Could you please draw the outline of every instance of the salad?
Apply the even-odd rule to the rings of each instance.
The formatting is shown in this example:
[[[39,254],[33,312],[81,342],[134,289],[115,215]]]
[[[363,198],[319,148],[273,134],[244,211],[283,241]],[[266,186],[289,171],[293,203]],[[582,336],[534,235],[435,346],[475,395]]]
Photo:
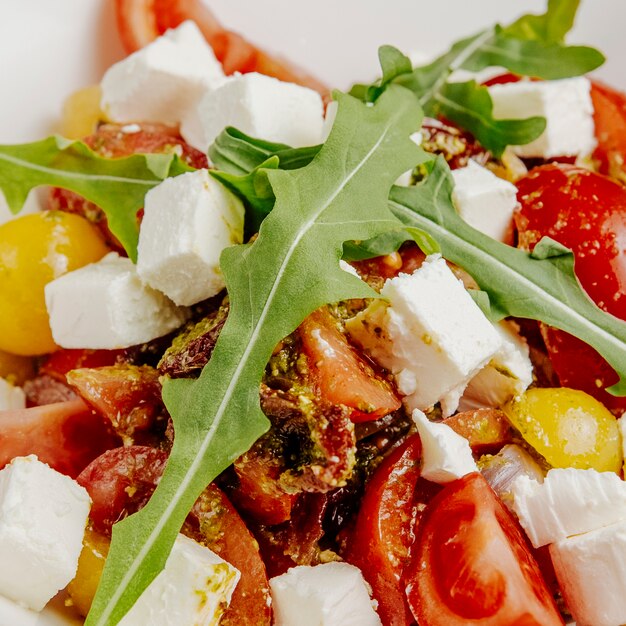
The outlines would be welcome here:
[[[545,13],[485,28],[427,63],[416,63],[393,46],[379,48],[380,79],[341,93],[224,28],[200,1],[155,2],[150,6],[117,0],[119,31],[129,56],[107,70],[100,84],[72,95],[66,104],[64,135],[0,148],[0,185],[6,205],[0,236],[0,549],[0,608],[12,624],[34,624],[47,601],[66,588],[68,605],[90,625],[183,624],[451,626],[515,624],[617,626],[626,622],[626,484],[623,479],[626,352],[624,265],[626,96],[587,76],[605,61],[595,48],[564,43],[579,8],[577,0],[549,0]],[[32,190],[44,188],[45,203],[39,208]]]

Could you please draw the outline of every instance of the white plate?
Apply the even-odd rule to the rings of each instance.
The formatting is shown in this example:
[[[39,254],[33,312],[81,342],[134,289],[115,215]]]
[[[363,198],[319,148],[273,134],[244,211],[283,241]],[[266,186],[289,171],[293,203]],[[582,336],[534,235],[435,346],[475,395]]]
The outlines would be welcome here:
[[[308,3],[285,0],[257,0],[253,2],[213,0],[210,4],[225,25],[238,30],[252,40],[287,57],[311,71],[330,85],[344,88],[359,80],[368,80],[377,74],[377,46],[388,42],[403,50],[432,54],[445,48],[449,42],[496,20],[506,22],[525,11],[543,11],[544,0],[471,0],[384,0],[318,0]],[[75,89],[98,82],[106,68],[124,55],[116,33],[111,0],[1,0],[0,8],[0,144],[38,139],[55,130],[63,100]],[[595,45],[605,52],[609,60],[596,74],[618,86],[626,89],[626,74],[623,70],[624,51],[623,26],[626,21],[626,3],[621,0],[584,0],[577,24],[571,36],[572,41]],[[58,616],[64,611],[59,601],[39,619],[38,626],[55,626],[76,623]]]

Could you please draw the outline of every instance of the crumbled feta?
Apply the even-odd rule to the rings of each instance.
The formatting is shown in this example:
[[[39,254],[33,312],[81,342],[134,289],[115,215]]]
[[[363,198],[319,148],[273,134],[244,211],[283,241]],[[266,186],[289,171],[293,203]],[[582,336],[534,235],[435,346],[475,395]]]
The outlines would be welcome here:
[[[207,90],[196,109],[182,121],[181,134],[189,144],[205,152],[224,128],[232,126],[249,135],[297,147],[319,144],[322,140],[324,113],[322,99],[318,93],[310,89],[256,73],[232,76],[214,89]]]
[[[230,601],[240,577],[240,572],[209,549],[184,535],[179,534],[163,569],[152,582],[120,622],[118,626],[180,626],[184,624],[201,624],[205,626],[217,626]]]
[[[598,472],[592,469],[581,469],[568,468],[550,470],[541,484],[525,476],[517,477],[512,486],[513,508],[533,545],[539,547],[575,535],[587,532],[626,519],[626,483],[612,472]]]
[[[162,292],[179,305],[191,305],[217,294],[225,286],[219,263],[220,254],[226,247],[243,242],[244,209],[241,201],[203,169],[165,180],[146,194],[144,216],[141,224],[138,247],[137,271],[140,277],[147,285]]]
[[[273,578],[269,580],[274,611],[275,626],[381,626],[381,621],[373,607],[368,588],[359,569],[349,564],[341,562],[332,562],[314,566],[300,566],[289,569],[285,574]]]
[[[353,338],[380,364],[394,374],[400,392],[409,411],[416,409],[425,410],[440,401],[445,415],[453,413],[463,390],[476,373],[491,359],[500,347],[501,341],[499,335],[440,256],[434,255],[427,258],[423,265],[411,275],[403,274],[386,282],[381,292],[390,305],[377,301],[347,323],[346,327]]]
[[[341,269],[342,269],[346,272],[360,279],[360,277],[356,269],[349,263],[343,260],[340,260],[339,263]]]
[[[21,387],[15,386],[8,381],[0,377],[0,411],[7,410],[23,409],[26,405],[26,399],[25,394]]]
[[[509,182],[500,178],[489,170],[470,159],[467,166],[453,171],[454,186],[452,198],[459,215],[472,227],[497,240],[507,242],[511,239],[513,214],[518,204],[516,186]]]
[[[560,540],[550,546],[550,554],[564,598],[578,626],[618,626],[626,624],[626,536],[626,522],[622,521],[618,523],[573,537]]]
[[[43,209],[38,188],[34,189],[29,193],[23,206],[19,213],[13,214],[10,210],[4,194],[0,188],[0,225],[4,224],[16,218],[27,214],[36,213]]]
[[[433,482],[443,484],[450,482],[478,470],[468,441],[446,424],[433,422],[427,418],[424,413],[416,409],[411,415],[418,431],[422,445],[422,465],[421,476]]]
[[[122,122],[151,121],[175,125],[180,123],[187,113],[196,106],[206,89],[224,80],[223,70],[196,24],[187,20],[175,29],[168,31],[154,41],[111,67],[105,74],[101,83],[102,95],[101,108],[112,121]]]
[[[188,311],[175,306],[166,296],[142,283],[131,260],[111,253],[99,261],[63,275],[45,286],[45,297],[53,338],[58,345],[68,348],[113,349],[127,347],[150,341],[164,335],[180,326],[187,319]]]
[[[549,158],[560,156],[585,156],[592,152],[595,145],[593,114],[594,110],[590,94],[591,82],[585,76],[551,81],[524,81],[491,86],[489,90],[493,103],[493,116],[499,119],[524,118],[535,116],[546,117],[547,126],[543,134],[531,143],[513,148],[517,156]]]
[[[519,333],[519,328],[514,322],[503,321],[493,325],[501,338],[501,346],[489,363],[474,376],[465,390],[459,404],[459,409],[463,411],[484,407],[501,407],[508,401],[526,390],[533,380],[533,367],[529,357],[529,349],[526,341]]]
[[[0,626],[35,626],[38,622],[40,615],[39,613],[23,607],[0,595]]]
[[[39,612],[60,589],[66,586],[75,575],[90,506],[90,498],[85,489],[68,477],[52,469],[34,456],[16,458],[0,472],[0,580],[0,594],[25,607]]]

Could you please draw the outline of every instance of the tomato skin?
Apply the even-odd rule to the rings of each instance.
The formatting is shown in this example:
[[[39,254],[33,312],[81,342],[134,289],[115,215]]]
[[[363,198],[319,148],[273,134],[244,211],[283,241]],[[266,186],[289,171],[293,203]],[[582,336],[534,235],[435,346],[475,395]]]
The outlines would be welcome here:
[[[575,256],[575,272],[582,286],[599,307],[621,319],[626,319],[626,189],[610,178],[578,167],[560,164],[553,164],[536,168],[518,182],[518,197],[521,207],[514,217],[519,233],[519,247],[531,250],[542,236],[549,236],[571,249]],[[626,399],[612,396],[604,388],[617,382],[617,376],[610,366],[591,348],[581,341],[558,330],[544,330],[551,361],[562,385],[583,390],[597,398],[613,411],[626,410]]]
[[[82,368],[94,368],[103,366],[114,365],[123,354],[123,350],[101,350],[79,349],[61,349],[45,358],[38,371],[40,375],[45,374],[65,383],[67,373],[72,370]]]
[[[480,474],[474,472],[448,485],[428,504],[418,527],[416,540],[411,551],[411,561],[405,572],[406,591],[409,605],[420,626],[554,626],[564,624],[521,530]]]
[[[473,451],[478,454],[492,453],[497,451],[505,445],[512,442],[514,433],[506,414],[502,410],[491,408],[480,408],[473,410],[464,411],[442,420],[445,424],[449,426],[458,434],[467,439]]]

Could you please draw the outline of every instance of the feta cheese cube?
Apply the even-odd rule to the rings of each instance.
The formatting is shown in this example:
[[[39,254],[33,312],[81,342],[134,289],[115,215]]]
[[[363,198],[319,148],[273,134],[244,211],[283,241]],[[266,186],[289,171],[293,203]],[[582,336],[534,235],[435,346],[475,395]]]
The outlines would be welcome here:
[[[470,473],[478,471],[469,443],[465,438],[458,434],[449,425],[430,421],[423,412],[414,409],[412,416],[420,437],[422,445],[422,465],[421,476],[435,483],[444,484],[455,480]]]
[[[598,472],[592,469],[581,469],[568,468],[550,470],[541,484],[525,476],[517,477],[512,486],[513,508],[533,545],[539,547],[575,535],[587,532],[626,519],[626,483],[612,472]]]
[[[223,70],[196,24],[187,20],[174,30],[167,31],[164,35],[111,67],[105,74],[101,83],[102,93],[101,108],[111,120],[119,122],[152,121],[175,125],[180,123],[187,112],[196,106],[206,89],[224,80]]]
[[[85,489],[68,477],[57,472],[33,456],[16,458],[0,472],[0,579],[0,594],[24,607],[38,611],[61,589],[67,585],[76,573],[86,523],[90,507],[90,498]]]
[[[26,406],[26,399],[25,394],[21,387],[15,386],[8,381],[0,377],[0,411],[7,410],[24,409]]]
[[[346,327],[353,338],[380,364],[393,373],[407,410],[425,410],[440,401],[445,415],[453,413],[463,390],[476,373],[491,359],[500,347],[501,341],[499,335],[440,256],[432,254],[412,275],[402,274],[386,282],[381,293],[390,302],[388,307],[382,300],[376,302],[347,323]]]
[[[584,534],[558,541],[550,546],[550,554],[564,598],[578,626],[619,626],[626,623],[626,534],[626,522],[620,522],[610,526],[606,526]]]
[[[23,206],[19,213],[13,214],[10,210],[4,194],[0,188],[0,225],[1,225],[18,217],[24,215],[38,212],[42,210],[41,196],[38,189],[34,189],[29,193]]]
[[[209,549],[184,535],[179,534],[163,569],[152,582],[120,622],[118,626],[180,626],[186,624],[201,624],[205,626],[217,626],[222,615],[228,606],[240,576],[240,572]]]
[[[516,186],[509,182],[500,178],[471,159],[466,167],[451,171],[455,185],[453,190],[452,199],[459,214],[469,225],[490,237],[500,241],[507,242],[512,239],[512,223],[514,210],[518,207]]]
[[[318,93],[310,89],[256,73],[250,73],[230,77],[214,89],[207,90],[195,111],[184,119],[181,128],[181,134],[189,144],[205,152],[224,128],[233,126],[251,136],[298,147],[320,144],[323,136],[324,114],[322,99]]]
[[[38,622],[40,615],[39,613],[23,607],[0,595],[0,626],[35,626]]]
[[[58,345],[68,348],[113,349],[127,347],[147,342],[164,335],[180,326],[188,317],[187,311],[174,305],[166,296],[142,283],[131,259],[119,257],[116,253],[110,253],[98,262],[68,273],[46,285],[45,297],[53,338]]]
[[[314,566],[300,566],[289,569],[285,574],[269,579],[274,610],[275,626],[381,626],[381,621],[374,609],[369,596],[369,589],[359,569],[347,563],[339,562],[332,562]]]
[[[138,275],[147,285],[162,292],[179,305],[191,305],[217,294],[225,285],[219,263],[220,254],[225,248],[243,241],[244,208],[241,201],[203,169],[167,179],[146,194],[144,213],[139,235],[137,269]]]
[[[548,158],[560,156],[585,156],[591,153],[596,143],[594,134],[593,109],[590,92],[591,84],[585,76],[551,81],[524,81],[491,86],[489,92],[493,101],[493,116],[499,119],[524,118],[535,116],[545,117],[547,122],[546,129],[542,135],[530,143],[522,146],[516,146],[512,149],[519,156]]]
[[[500,348],[487,365],[474,376],[465,390],[459,404],[459,409],[463,411],[484,407],[501,407],[508,401],[526,390],[533,380],[533,367],[529,357],[529,349],[526,341],[519,333],[519,327],[513,322],[503,321],[493,325],[502,340]]]

